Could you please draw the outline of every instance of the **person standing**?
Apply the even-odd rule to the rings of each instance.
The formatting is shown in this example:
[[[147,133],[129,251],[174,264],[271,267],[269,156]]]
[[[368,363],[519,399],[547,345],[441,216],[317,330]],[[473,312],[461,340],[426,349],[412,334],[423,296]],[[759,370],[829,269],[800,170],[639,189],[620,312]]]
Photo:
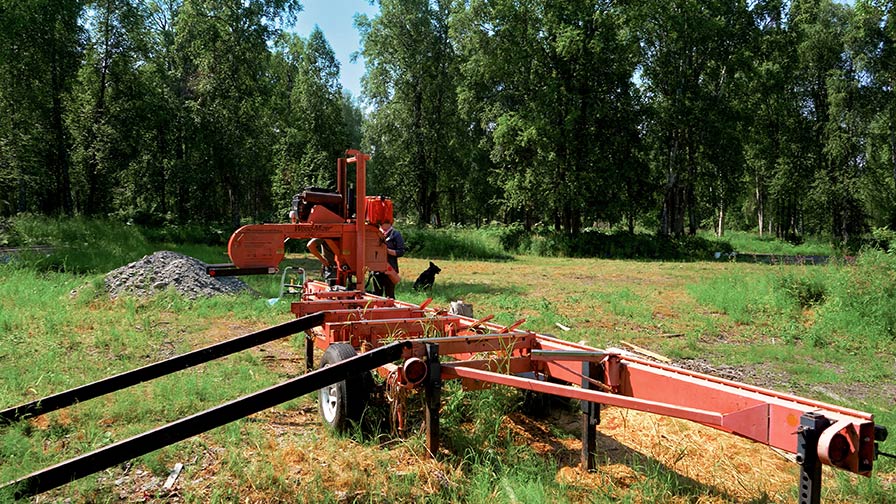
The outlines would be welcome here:
[[[379,295],[394,299],[395,295],[395,286],[400,279],[399,274],[398,258],[403,256],[405,252],[405,245],[403,237],[399,231],[393,227],[391,222],[387,221],[380,224],[379,229],[383,233],[387,250],[387,262],[393,271],[391,272],[373,272],[373,290],[374,294]]]

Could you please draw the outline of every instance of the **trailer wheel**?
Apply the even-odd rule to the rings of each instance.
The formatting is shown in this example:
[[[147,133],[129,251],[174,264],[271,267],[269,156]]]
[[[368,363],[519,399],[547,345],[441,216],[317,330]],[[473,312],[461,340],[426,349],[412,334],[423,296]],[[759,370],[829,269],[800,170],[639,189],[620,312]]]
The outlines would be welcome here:
[[[345,432],[352,422],[359,422],[367,404],[369,396],[369,371],[360,375],[350,376],[344,380],[320,389],[319,394],[319,408],[322,420],[327,427],[336,432]],[[324,353],[321,361],[320,368],[336,364],[358,354],[350,344],[342,343],[334,343],[329,346]]]

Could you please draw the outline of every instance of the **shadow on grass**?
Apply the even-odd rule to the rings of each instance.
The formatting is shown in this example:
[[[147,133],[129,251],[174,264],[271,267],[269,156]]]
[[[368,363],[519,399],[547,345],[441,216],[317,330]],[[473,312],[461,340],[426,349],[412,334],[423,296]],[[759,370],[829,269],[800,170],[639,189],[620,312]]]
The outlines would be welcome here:
[[[608,474],[613,482],[618,484],[620,491],[631,487],[635,492],[640,484],[645,483],[649,486],[643,490],[646,498],[651,492],[651,488],[661,491],[667,496],[684,497],[689,501],[707,496],[717,497],[726,502],[747,502],[753,504],[763,504],[773,502],[772,498],[765,493],[751,500],[743,500],[717,487],[705,484],[677,472],[656,459],[621,443],[615,439],[598,431],[597,438],[596,456],[598,467],[617,464],[628,466],[637,477],[634,484],[622,481]],[[542,457],[552,460],[559,469],[565,467],[581,470],[581,451],[564,444],[556,433],[555,425],[565,421],[570,424],[578,418],[576,415],[565,412],[557,416],[556,412],[545,417],[533,418],[521,413],[511,415],[516,428],[538,442],[532,444],[533,449]],[[462,440],[459,444],[452,444],[451,437],[445,436],[442,441],[450,451],[456,454],[464,453],[465,450],[481,450],[484,448],[466,445]],[[591,492],[593,488],[568,482],[564,484],[585,493]],[[558,406],[562,409],[572,408],[572,403]]]

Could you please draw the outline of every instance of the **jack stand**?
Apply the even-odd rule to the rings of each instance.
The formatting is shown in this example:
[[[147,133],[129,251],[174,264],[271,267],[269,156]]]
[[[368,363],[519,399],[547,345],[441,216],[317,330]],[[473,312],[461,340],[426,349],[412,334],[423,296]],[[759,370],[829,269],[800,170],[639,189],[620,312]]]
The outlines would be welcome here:
[[[587,401],[580,401],[582,416],[582,442],[581,461],[583,469],[590,472],[595,470],[596,466],[595,454],[596,448],[596,427],[600,422],[600,404]],[[598,372],[600,368],[596,363],[585,361],[582,364],[582,380],[581,385],[582,389],[591,389],[595,388],[591,380],[601,376]]]
[[[434,343],[427,343],[426,347],[428,370],[428,375],[424,385],[425,405],[426,446],[432,457],[436,457],[439,449],[439,416],[441,401],[442,380],[441,377],[441,368],[439,360],[439,345]]]
[[[313,360],[314,352],[314,336],[306,333],[305,340],[305,360],[306,368],[305,372],[308,373],[314,370],[314,364]]]
[[[801,465],[799,489],[799,504],[819,504],[822,485],[822,464],[818,456],[817,450],[819,438],[823,430],[831,425],[831,421],[822,415],[810,411],[802,415],[798,432],[798,442],[796,460]]]

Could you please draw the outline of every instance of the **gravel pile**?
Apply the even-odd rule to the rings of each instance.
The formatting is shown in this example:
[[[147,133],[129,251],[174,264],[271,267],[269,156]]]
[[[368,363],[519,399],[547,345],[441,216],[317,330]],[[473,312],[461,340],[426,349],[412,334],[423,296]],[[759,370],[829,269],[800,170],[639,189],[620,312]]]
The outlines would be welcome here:
[[[250,289],[244,282],[235,277],[214,278],[206,273],[206,263],[185,255],[169,251],[160,251],[110,272],[105,276],[105,286],[111,298],[116,298],[123,295],[131,295],[139,297],[148,297],[172,287],[180,294],[190,299],[226,294],[236,294]]]

